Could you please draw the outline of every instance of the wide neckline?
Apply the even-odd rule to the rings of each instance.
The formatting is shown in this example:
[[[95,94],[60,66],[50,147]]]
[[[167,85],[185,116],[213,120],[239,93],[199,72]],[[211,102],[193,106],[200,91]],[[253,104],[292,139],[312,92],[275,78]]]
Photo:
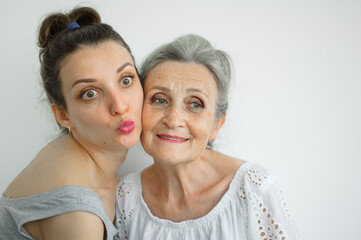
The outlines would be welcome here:
[[[93,194],[101,201],[98,195],[98,194],[91,189],[90,188],[78,185],[67,185],[59,187],[50,190],[32,195],[24,197],[19,197],[13,198],[4,196],[4,192],[1,196],[1,198],[7,201],[17,201],[26,200],[34,198],[38,198],[42,196],[44,196],[56,194],[59,192],[62,192],[66,190],[73,189],[78,190],[80,189],[84,191],[84,190],[92,193]]]
[[[26,202],[30,201],[38,204],[41,199],[49,197],[53,198],[60,194],[64,192],[68,193],[71,192],[76,192],[85,195],[86,192],[91,194],[99,203],[100,208],[97,208],[98,212],[98,216],[102,221],[105,226],[105,231],[109,234],[114,236],[117,231],[112,220],[108,216],[101,200],[97,193],[91,189],[87,187],[78,185],[67,185],[59,187],[44,192],[24,197],[16,198],[10,198],[3,195],[2,193],[0,199],[6,204],[21,204],[21,202]],[[25,222],[27,222],[26,218],[22,218],[20,223],[21,227]],[[22,227],[23,231],[28,234],[26,230]]]
[[[208,213],[201,217],[194,219],[185,220],[180,222],[176,222],[166,219],[161,218],[153,215],[150,209],[145,201],[143,197],[142,185],[141,180],[141,174],[138,174],[138,178],[137,181],[139,181],[139,189],[138,189],[140,196],[141,207],[144,209],[150,220],[156,223],[166,226],[174,228],[186,228],[200,226],[205,224],[216,217],[218,215],[222,213],[225,207],[229,206],[228,202],[232,200],[232,195],[236,193],[238,189],[239,184],[242,179],[243,173],[250,167],[248,167],[251,163],[246,161],[239,166],[232,179],[227,190],[223,195],[220,200]]]

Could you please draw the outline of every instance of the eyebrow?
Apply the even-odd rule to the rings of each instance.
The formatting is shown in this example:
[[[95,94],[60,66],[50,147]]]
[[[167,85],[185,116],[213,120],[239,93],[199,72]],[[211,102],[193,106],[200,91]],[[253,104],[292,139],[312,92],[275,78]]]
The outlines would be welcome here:
[[[131,62],[127,62],[125,63],[121,66],[118,68],[116,72],[118,73],[122,71],[125,67],[130,65],[130,66],[134,67],[133,64],[129,63]]]
[[[74,81],[71,87],[72,88],[76,85],[80,83],[86,83],[95,82],[95,79],[79,79],[75,81]],[[116,72],[117,73],[121,72],[125,67],[130,66],[134,67],[133,64],[129,63],[131,62],[126,62],[117,69]]]
[[[76,85],[80,83],[86,83],[95,82],[95,79],[79,79],[75,81],[74,81],[71,87],[72,88]]]

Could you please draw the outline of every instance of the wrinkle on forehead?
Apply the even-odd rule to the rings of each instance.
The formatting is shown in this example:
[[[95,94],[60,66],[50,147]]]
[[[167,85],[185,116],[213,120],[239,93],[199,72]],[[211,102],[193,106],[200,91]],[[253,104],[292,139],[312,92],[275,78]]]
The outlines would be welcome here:
[[[210,95],[212,87],[217,87],[214,77],[209,70],[205,67],[199,64],[193,63],[184,63],[172,61],[168,61],[160,64],[154,67],[148,74],[147,78],[145,82],[145,90],[149,90],[155,86],[160,86],[168,88],[170,91],[189,92],[199,92],[205,95]]]

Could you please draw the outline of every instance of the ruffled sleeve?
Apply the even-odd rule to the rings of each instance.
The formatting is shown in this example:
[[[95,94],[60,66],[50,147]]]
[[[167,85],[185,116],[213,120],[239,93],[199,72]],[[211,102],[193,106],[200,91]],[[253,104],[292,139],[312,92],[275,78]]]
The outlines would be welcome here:
[[[120,179],[117,187],[116,200],[116,214],[115,225],[118,231],[117,235],[113,238],[116,240],[125,240],[129,239],[130,225],[131,219],[135,210],[137,207],[139,200],[139,191],[140,183],[139,178],[140,180],[139,174],[130,174]]]
[[[267,170],[258,165],[253,164],[247,171],[244,177],[244,190],[242,195],[247,204],[248,220],[248,238],[254,240],[295,240],[299,239],[296,229],[287,209],[283,194],[274,176],[268,173]]]

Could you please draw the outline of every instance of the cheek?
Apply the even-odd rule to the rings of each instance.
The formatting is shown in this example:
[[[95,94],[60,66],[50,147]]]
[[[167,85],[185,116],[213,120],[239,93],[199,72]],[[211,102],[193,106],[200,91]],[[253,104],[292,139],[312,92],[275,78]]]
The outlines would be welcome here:
[[[92,108],[80,107],[74,106],[73,108],[69,108],[69,117],[71,122],[78,128],[86,128],[90,126],[98,125],[101,121],[101,119],[104,119],[104,114],[101,114],[97,108]]]
[[[142,111],[142,119],[143,131],[151,130],[156,124],[156,123],[158,120],[158,115],[149,105],[145,104]]]
[[[213,121],[214,119],[211,114],[204,114],[203,116],[193,117],[188,119],[188,127],[191,128],[191,131],[200,138],[205,138],[207,142],[208,140],[208,138],[211,133],[213,129]]]
[[[208,141],[208,138],[210,134],[209,128],[207,128],[201,125],[201,127],[195,128],[194,131],[195,135],[202,139],[204,139],[204,141]]]
[[[143,102],[143,91],[141,86],[139,84],[139,87],[135,91],[134,95],[135,95],[133,99],[137,99],[133,102],[136,102],[136,104],[135,108],[140,111],[138,112],[140,113],[142,112]]]
[[[143,103],[143,99],[142,94],[141,96],[137,96],[137,98],[132,98],[132,101],[130,103],[131,112],[133,112],[135,116],[136,116],[140,118],[141,118],[142,112]]]
[[[100,115],[96,113],[91,113],[93,114],[84,114],[80,116],[79,115],[77,119],[79,123],[80,123],[78,127],[83,128],[93,127],[96,126],[100,125],[101,121],[101,115]]]
[[[154,128],[154,116],[153,112],[150,107],[146,104],[143,106],[142,115],[142,130],[140,138],[142,145],[144,149],[148,154],[152,155],[152,152],[148,151],[151,149],[150,146],[152,142],[152,131]]]

